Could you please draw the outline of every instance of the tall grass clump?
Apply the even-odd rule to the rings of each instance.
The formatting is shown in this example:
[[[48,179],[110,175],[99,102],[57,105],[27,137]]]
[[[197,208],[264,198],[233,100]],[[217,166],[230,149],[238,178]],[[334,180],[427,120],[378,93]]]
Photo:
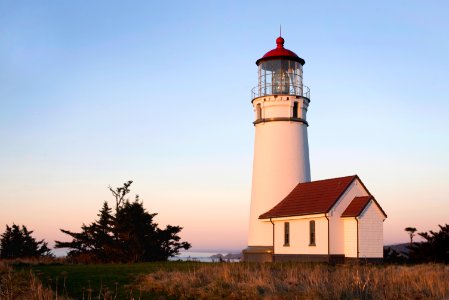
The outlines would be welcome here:
[[[285,264],[250,264],[216,264],[202,265],[186,271],[168,271],[162,269],[153,273],[142,276],[137,283],[145,290],[181,299],[449,299],[449,266],[440,264],[406,266],[390,265],[385,266],[365,265],[338,265],[293,263]]]
[[[44,287],[37,277],[30,270],[26,271],[20,271],[13,269],[10,262],[2,261],[0,264],[0,300],[47,300],[54,299],[57,297],[50,287]],[[58,298],[62,300],[66,298],[62,297]]]

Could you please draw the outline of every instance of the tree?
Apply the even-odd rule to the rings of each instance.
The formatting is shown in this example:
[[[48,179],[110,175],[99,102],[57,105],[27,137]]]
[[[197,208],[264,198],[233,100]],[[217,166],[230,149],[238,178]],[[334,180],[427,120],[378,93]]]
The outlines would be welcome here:
[[[155,213],[148,213],[143,206],[138,194],[132,202],[127,199],[132,181],[127,181],[122,187],[114,189],[108,187],[115,199],[115,210],[114,214],[106,201],[98,214],[99,219],[88,225],[83,224],[79,233],[61,229],[62,232],[72,237],[72,242],[56,241],[55,248],[69,248],[68,257],[78,262],[92,263],[99,262],[129,262],[152,261],[162,261],[178,254],[180,249],[188,249],[192,246],[187,242],[182,242],[178,234],[183,228],[169,225],[164,229],[158,228],[158,224],[154,222]]]
[[[418,243],[414,243],[410,248],[410,259],[414,262],[436,262],[449,263],[449,225],[447,224],[444,226],[438,225],[440,229],[438,232],[431,231],[427,232],[418,233],[424,240],[424,242]]]
[[[44,240],[36,241],[31,235],[34,231],[29,231],[23,224],[20,229],[20,226],[13,224],[11,227],[6,224],[6,229],[4,233],[0,236],[0,258],[6,259],[23,258],[34,258],[46,256],[53,256],[50,249],[49,250],[48,245]]]
[[[414,244],[413,243],[413,238],[415,235],[415,231],[416,233],[417,229],[413,227],[407,227],[406,226],[405,231],[409,233],[410,239],[410,245]]]

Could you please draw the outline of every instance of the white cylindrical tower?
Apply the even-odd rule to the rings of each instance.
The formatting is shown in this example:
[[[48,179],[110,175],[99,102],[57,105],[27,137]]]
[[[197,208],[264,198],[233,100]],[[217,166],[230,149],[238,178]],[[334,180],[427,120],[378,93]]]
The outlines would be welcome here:
[[[249,233],[248,242],[248,248],[244,250],[245,261],[263,261],[270,260],[273,246],[273,231],[271,223],[259,220],[259,216],[272,208],[282,200],[299,182],[307,182],[311,181],[310,170],[306,115],[310,99],[309,89],[303,85],[303,66],[305,61],[293,52],[284,48],[284,39],[280,36],[276,41],[278,47],[266,53],[261,59],[256,61],[258,68],[258,84],[252,91],[252,103],[255,115],[255,137]]]

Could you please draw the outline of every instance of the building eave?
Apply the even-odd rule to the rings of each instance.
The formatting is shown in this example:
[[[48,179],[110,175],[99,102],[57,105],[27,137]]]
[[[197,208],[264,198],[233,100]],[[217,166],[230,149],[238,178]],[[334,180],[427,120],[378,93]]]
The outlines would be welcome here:
[[[314,214],[295,215],[281,216],[277,217],[259,218],[261,221],[270,222],[270,218],[273,221],[285,221],[290,220],[303,219],[316,218],[325,217],[325,213],[316,213]]]

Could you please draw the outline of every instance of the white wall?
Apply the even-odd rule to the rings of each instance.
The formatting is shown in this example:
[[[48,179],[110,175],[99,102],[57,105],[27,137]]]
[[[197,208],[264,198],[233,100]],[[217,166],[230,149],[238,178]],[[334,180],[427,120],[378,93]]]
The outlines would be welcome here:
[[[274,221],[275,227],[275,243],[274,254],[321,254],[328,255],[328,237],[327,232],[328,226],[327,219],[321,215],[321,217],[306,217],[299,219],[292,219],[294,218]],[[309,223],[311,220],[315,220],[315,246],[309,246]],[[290,222],[290,241],[289,246],[284,246],[284,222]]]
[[[293,117],[293,110],[294,102],[298,102],[298,117],[307,120],[308,100],[304,100],[304,98],[288,95],[284,95],[282,96],[267,96],[261,97],[254,99],[253,103],[254,116],[254,120],[257,120],[257,105],[260,104],[262,109],[262,113],[261,117],[266,119],[280,117]]]
[[[370,202],[363,212],[359,218],[359,258],[365,258],[363,257],[372,258],[379,258],[383,257],[383,224],[384,216],[377,206],[372,200]]]
[[[271,224],[258,219],[259,216],[272,208],[287,196],[299,182],[310,181],[310,169],[307,130],[307,126],[301,122],[281,121],[259,123],[255,125],[255,138],[250,217],[250,223],[248,241],[248,246],[272,246],[272,231]],[[298,101],[305,117],[307,102],[302,99],[297,99],[292,96],[281,96],[277,97],[268,96],[255,99],[253,103],[255,115],[257,117],[256,106],[260,103],[262,107],[262,118],[291,117],[292,113],[293,102]]]
[[[358,196],[365,196],[369,195],[368,193],[358,179],[349,186],[345,193],[341,196],[339,200],[336,204],[331,210],[329,214],[330,224],[330,254],[345,254],[345,245],[344,241],[345,236],[344,231],[344,220],[340,217],[344,211],[354,198]]]
[[[343,218],[344,226],[344,251],[345,257],[351,257],[356,258],[357,256],[357,222],[354,217]]]

